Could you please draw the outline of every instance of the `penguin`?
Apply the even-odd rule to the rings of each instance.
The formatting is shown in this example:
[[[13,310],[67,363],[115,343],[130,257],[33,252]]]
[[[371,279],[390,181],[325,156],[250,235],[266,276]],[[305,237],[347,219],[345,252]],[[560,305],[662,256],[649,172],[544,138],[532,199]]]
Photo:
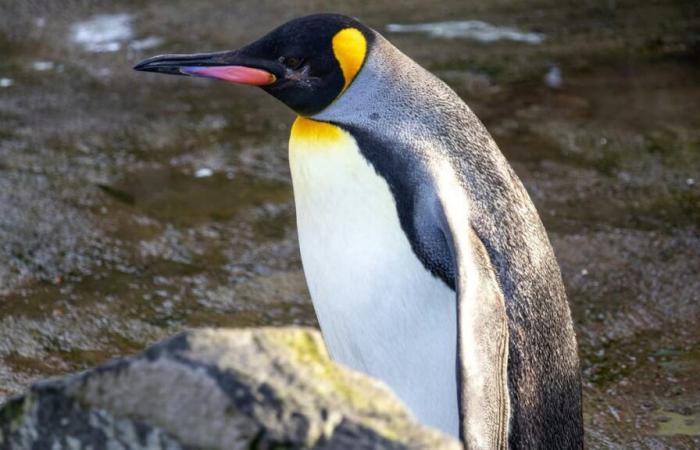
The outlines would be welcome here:
[[[391,44],[381,34],[353,18],[335,14],[318,14],[290,20],[256,41],[237,50],[186,55],[160,55],[136,64],[135,70],[215,79],[259,87],[291,108],[298,115],[290,130],[289,155],[300,249],[305,276],[324,339],[333,360],[380,379],[387,383],[420,421],[461,439],[467,449],[543,448],[583,449],[581,383],[575,334],[560,271],[541,220],[524,187],[479,119],[453,90]]]

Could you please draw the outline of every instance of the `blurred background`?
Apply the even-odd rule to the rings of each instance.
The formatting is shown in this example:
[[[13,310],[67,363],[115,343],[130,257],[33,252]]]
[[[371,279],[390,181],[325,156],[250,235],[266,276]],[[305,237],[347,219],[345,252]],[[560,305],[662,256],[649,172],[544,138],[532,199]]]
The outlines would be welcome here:
[[[589,448],[697,448],[700,444],[700,5],[697,1],[559,0],[322,1],[33,1],[5,0],[0,3],[0,401],[39,378],[89,367],[114,356],[136,352],[161,337],[195,326],[316,325],[299,261],[286,145],[293,114],[259,90],[209,81],[132,72],[133,64],[152,54],[232,49],[249,42],[284,21],[307,13],[329,11],[356,16],[453,87],[483,120],[525,184],[539,210],[561,264],[578,334],[584,381],[586,434]]]

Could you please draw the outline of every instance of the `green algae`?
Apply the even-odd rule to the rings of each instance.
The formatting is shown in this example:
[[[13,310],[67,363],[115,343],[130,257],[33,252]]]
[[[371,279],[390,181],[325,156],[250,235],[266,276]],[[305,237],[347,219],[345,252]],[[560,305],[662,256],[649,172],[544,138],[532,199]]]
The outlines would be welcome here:
[[[365,413],[381,410],[388,412],[392,411],[399,412],[398,404],[377,403],[379,398],[370,394],[378,388],[368,385],[366,379],[359,383],[357,379],[350,378],[334,363],[330,360],[325,347],[319,336],[306,331],[286,331],[279,333],[270,334],[274,342],[283,345],[297,364],[308,367],[314,378],[330,384],[333,393],[351,405],[353,409]],[[400,442],[406,434],[403,428],[407,416],[402,414],[393,417],[382,414],[386,422],[366,420],[365,424],[388,440]]]
[[[6,403],[0,405],[0,423],[5,424],[9,424],[9,426],[5,429],[8,435],[20,429],[29,418],[35,405],[35,398],[31,395],[27,395],[20,398],[11,399]],[[0,444],[2,444],[2,434],[0,434]],[[4,427],[0,427],[0,433],[2,433]]]
[[[677,435],[694,436],[700,436],[700,414],[684,415],[667,411],[660,411],[655,413],[654,417],[658,422],[658,428],[655,433],[660,436],[673,436]]]

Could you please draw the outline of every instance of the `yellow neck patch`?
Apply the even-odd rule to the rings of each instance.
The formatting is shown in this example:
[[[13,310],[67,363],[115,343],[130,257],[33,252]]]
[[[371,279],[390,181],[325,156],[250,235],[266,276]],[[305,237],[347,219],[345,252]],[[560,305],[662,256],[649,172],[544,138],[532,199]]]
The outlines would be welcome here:
[[[298,116],[292,126],[290,140],[291,141],[303,140],[308,141],[338,141],[343,135],[344,131],[340,128],[330,123],[317,121],[300,116]]]
[[[344,78],[344,84],[343,91],[349,86],[357,74],[360,70],[365,59],[367,48],[367,42],[362,32],[355,28],[346,28],[336,33],[332,40],[332,45],[334,54],[340,65]]]

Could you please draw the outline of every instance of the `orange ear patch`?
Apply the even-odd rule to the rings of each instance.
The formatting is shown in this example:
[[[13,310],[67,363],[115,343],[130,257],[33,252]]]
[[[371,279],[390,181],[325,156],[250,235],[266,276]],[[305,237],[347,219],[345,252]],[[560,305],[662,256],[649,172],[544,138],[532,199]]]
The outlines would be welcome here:
[[[333,38],[332,45],[334,54],[340,65],[344,78],[344,84],[343,91],[349,86],[361,68],[366,56],[367,48],[367,42],[362,32],[355,28],[346,28],[336,33]]]

